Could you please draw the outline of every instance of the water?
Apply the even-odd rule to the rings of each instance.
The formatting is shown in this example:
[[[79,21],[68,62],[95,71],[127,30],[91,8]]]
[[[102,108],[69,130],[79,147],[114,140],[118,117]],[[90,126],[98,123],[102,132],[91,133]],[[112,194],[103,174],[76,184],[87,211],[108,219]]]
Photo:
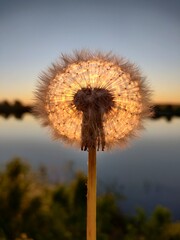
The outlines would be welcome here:
[[[144,207],[149,214],[158,205],[162,205],[171,209],[174,219],[180,219],[180,161],[180,119],[176,118],[169,122],[163,119],[159,120],[148,120],[146,123],[146,131],[143,131],[140,138],[133,141],[130,147],[125,150],[117,150],[110,152],[98,152],[97,158],[98,192],[102,192],[105,190],[114,191],[122,194],[126,197],[125,201],[119,202],[124,212],[132,214],[137,207]],[[0,165],[2,169],[8,161],[15,157],[20,157],[26,160],[35,169],[41,165],[47,166],[50,175],[51,181],[66,181],[74,176],[74,171],[87,171],[87,152],[81,152],[80,150],[65,146],[58,142],[53,142],[50,137],[47,129],[41,128],[36,119],[27,114],[22,121],[16,119],[12,117],[6,120],[0,117]]]

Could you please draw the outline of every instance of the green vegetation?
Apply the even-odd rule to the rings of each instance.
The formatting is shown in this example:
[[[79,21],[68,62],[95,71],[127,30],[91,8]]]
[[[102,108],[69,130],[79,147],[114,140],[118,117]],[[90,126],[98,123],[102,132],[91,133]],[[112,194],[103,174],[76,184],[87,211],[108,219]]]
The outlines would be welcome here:
[[[33,172],[30,167],[26,163],[19,159],[15,159],[8,163],[4,171],[0,172],[0,240],[53,240],[57,239],[66,240],[86,240],[86,178],[82,173],[78,173],[73,181],[68,184],[63,183],[55,184],[50,184],[46,176],[45,171]],[[136,215],[132,217],[127,217],[122,213],[117,204],[118,198],[110,192],[98,197],[97,208],[97,240],[180,240],[180,223],[171,221],[171,214],[169,210],[161,206],[156,208],[149,218],[142,209],[138,209]]]

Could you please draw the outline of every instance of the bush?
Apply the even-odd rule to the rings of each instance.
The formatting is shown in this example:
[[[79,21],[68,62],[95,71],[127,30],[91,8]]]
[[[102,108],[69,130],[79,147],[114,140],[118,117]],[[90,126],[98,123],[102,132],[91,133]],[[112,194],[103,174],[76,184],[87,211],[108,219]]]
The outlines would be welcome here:
[[[37,173],[33,172],[28,164],[17,158],[8,163],[4,171],[0,173],[0,240],[53,240],[57,239],[66,240],[86,240],[86,196],[87,192],[86,185],[86,178],[82,173],[78,173],[72,182],[68,184],[63,183],[55,184],[51,184],[47,181],[46,174],[46,169],[41,170]],[[116,195],[112,193],[107,193],[97,198],[97,240],[104,240],[180,240],[180,223],[172,223],[170,210],[159,205],[154,211],[149,218],[143,209],[138,209],[136,215],[132,217],[125,217],[118,206],[118,199]]]

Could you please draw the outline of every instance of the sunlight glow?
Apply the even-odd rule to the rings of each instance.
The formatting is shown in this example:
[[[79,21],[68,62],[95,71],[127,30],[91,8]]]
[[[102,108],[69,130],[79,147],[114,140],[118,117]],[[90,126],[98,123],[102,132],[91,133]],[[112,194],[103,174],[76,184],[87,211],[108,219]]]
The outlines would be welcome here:
[[[121,146],[127,142],[128,138],[136,134],[136,130],[141,128],[141,119],[145,117],[149,114],[149,92],[146,88],[142,77],[137,69],[132,65],[120,59],[118,63],[117,59],[98,54],[98,56],[87,56],[77,61],[66,60],[66,65],[57,70],[57,66],[53,71],[54,76],[47,79],[44,88],[43,81],[37,95],[43,99],[44,108],[46,117],[44,125],[50,125],[53,130],[55,138],[79,145],[86,145],[82,149],[87,150],[89,141],[90,143],[94,137],[99,150],[100,143],[103,150],[105,144],[108,149],[115,145]],[[38,110],[40,116],[43,107],[41,103]],[[75,97],[77,93],[79,94],[76,102]],[[88,106],[82,110],[84,104]],[[86,97],[83,101],[84,93]],[[88,132],[88,136],[83,138]],[[95,131],[95,137],[92,131]]]

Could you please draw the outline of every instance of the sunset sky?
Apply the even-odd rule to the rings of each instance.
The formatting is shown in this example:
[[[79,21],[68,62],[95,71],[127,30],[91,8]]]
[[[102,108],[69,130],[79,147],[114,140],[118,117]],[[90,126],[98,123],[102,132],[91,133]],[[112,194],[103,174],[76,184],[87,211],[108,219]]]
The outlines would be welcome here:
[[[180,0],[153,0],[149,1],[143,0],[93,0],[89,1],[85,0],[33,0],[29,1],[21,0],[0,0],[0,101],[18,99],[27,103],[31,103],[38,77],[43,70],[46,70],[49,65],[58,58],[61,53],[70,53],[76,49],[86,48],[94,50],[111,51],[116,54],[125,57],[138,65],[148,80],[149,84],[154,91],[153,102],[176,103],[180,103]]]

